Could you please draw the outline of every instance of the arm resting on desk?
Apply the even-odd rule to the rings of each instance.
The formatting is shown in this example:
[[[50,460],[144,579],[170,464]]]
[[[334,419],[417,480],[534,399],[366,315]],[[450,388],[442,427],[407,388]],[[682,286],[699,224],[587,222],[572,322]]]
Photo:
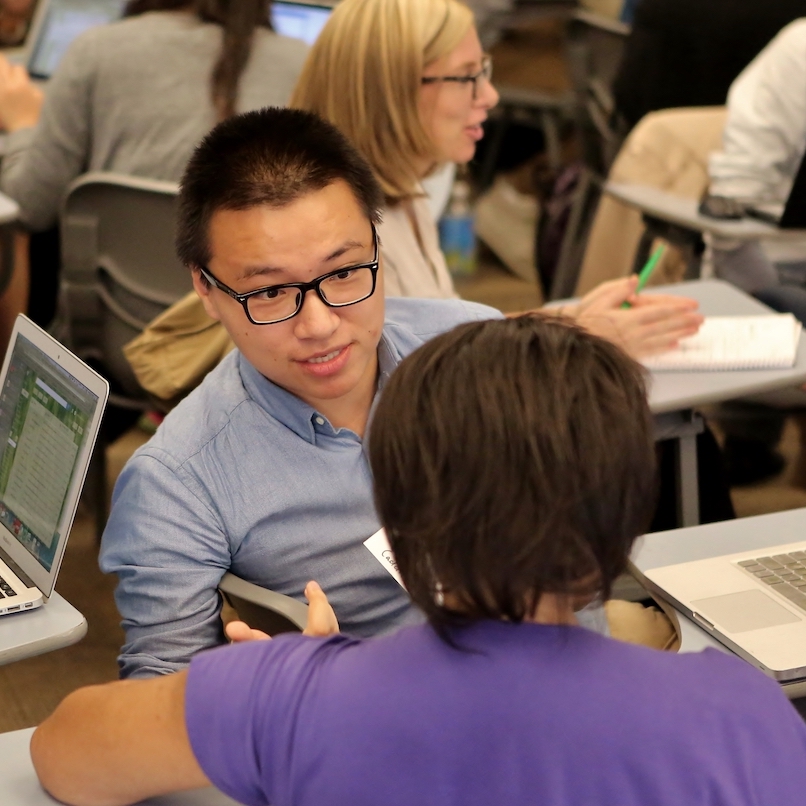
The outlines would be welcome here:
[[[72,806],[120,806],[137,802],[147,797],[210,785],[193,754],[185,725],[184,698],[187,673],[181,672],[143,681],[121,681],[81,689],[68,696],[55,711],[34,733],[31,743],[31,756],[42,785],[51,795]]]

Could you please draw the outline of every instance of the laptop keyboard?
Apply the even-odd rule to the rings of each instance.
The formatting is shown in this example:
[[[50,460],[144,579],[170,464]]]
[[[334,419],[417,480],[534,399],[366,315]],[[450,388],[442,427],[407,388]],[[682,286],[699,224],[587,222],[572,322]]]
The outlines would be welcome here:
[[[745,571],[761,581],[799,607],[806,611],[806,551],[794,551],[788,554],[766,556],[741,561],[737,564]]]
[[[12,597],[17,595],[11,586],[0,576],[0,598]]]

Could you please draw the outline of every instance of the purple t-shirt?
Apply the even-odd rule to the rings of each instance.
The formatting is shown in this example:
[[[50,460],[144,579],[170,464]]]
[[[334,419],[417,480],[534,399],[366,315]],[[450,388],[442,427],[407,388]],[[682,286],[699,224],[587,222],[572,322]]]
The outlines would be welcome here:
[[[247,804],[318,806],[325,804],[396,806],[534,804],[542,806],[802,806],[806,801],[806,727],[774,682],[741,661],[713,650],[679,656],[621,643],[575,627],[482,622],[456,634],[466,652],[448,647],[428,626],[406,628],[390,636],[362,641],[340,636],[328,640],[288,636],[200,653],[190,666],[186,697],[187,727],[194,752],[205,773],[222,791]]]

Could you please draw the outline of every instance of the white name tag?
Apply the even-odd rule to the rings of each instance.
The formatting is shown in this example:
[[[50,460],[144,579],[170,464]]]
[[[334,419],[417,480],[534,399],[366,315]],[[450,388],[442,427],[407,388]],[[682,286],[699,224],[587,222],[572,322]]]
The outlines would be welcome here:
[[[397,564],[388,542],[387,536],[384,529],[380,529],[364,542],[365,546],[401,586],[405,588],[401,577],[399,573]]]

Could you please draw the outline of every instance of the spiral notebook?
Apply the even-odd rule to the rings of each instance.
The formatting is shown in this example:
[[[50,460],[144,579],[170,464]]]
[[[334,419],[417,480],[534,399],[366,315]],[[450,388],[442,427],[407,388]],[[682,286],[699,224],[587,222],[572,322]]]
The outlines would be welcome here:
[[[682,340],[678,347],[665,353],[645,359],[643,365],[654,371],[711,371],[765,369],[782,369],[794,366],[802,325],[792,314],[776,314],[755,316],[723,316],[707,317],[697,334]]]

